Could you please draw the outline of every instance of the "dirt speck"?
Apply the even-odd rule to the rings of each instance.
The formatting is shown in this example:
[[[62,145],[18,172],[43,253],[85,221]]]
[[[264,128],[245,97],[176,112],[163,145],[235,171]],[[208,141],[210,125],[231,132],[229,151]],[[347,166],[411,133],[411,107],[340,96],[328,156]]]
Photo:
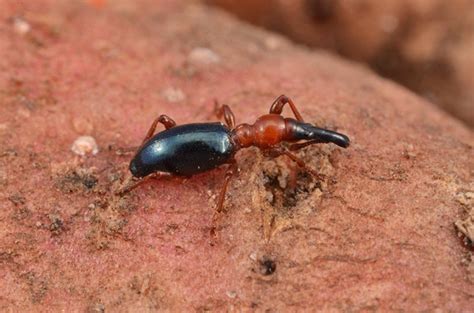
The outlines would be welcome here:
[[[220,56],[215,52],[212,50],[208,48],[200,47],[196,47],[198,48],[195,48],[189,53],[188,58],[189,63],[195,65],[207,65],[216,64],[220,62],[221,60]]]
[[[268,276],[273,274],[276,270],[277,266],[276,261],[268,257],[263,257],[261,261],[260,259],[260,273],[265,276]]]
[[[11,158],[16,157],[18,156],[18,152],[14,149],[7,149],[5,150],[0,152],[0,157],[7,157]]]
[[[49,225],[49,229],[51,233],[53,236],[57,236],[61,234],[64,230],[65,229],[64,222],[60,215],[56,214],[50,214],[49,216],[49,220],[50,224]]]
[[[18,193],[14,193],[8,197],[8,200],[14,204],[16,206],[25,204],[26,200],[24,196],[22,194]]]
[[[46,281],[40,277],[37,273],[33,272],[28,272],[24,274],[23,273],[22,277],[25,281],[28,287],[30,295],[30,299],[32,303],[37,303],[41,302],[44,298],[48,289],[48,285]]]
[[[104,313],[105,311],[105,305],[99,302],[98,303],[94,303],[90,305],[87,309],[87,312],[90,313]]]
[[[23,36],[30,32],[31,31],[31,27],[30,23],[23,18],[19,16],[17,16],[12,18],[12,23],[14,31],[18,34],[22,36]]]
[[[56,186],[62,191],[66,193],[75,193],[73,192],[92,190],[98,183],[98,179],[94,173],[94,169],[88,168],[76,167],[78,168],[72,168],[66,165],[67,166],[60,166],[60,169],[54,170],[56,178]]]
[[[172,103],[177,103],[185,100],[186,99],[186,95],[181,89],[172,87],[171,87],[164,89],[162,92],[163,97],[169,102]]]
[[[18,206],[20,207],[15,207],[15,208],[12,215],[11,214],[12,219],[19,222],[27,220],[28,218],[32,216],[32,212],[31,211],[28,207],[24,206]]]
[[[230,298],[233,299],[237,297],[237,293],[235,291],[229,290],[230,291],[226,291],[226,295]]]

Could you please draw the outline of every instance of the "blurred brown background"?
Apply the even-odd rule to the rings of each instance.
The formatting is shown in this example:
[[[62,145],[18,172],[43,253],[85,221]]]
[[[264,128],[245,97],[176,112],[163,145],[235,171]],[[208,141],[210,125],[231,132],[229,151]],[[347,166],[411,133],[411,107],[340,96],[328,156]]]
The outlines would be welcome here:
[[[204,0],[228,10],[243,19],[264,27],[281,32],[297,42],[334,51],[347,58],[366,63],[377,72],[404,85],[435,103],[445,110],[473,127],[474,123],[474,48],[474,0],[455,0],[451,1],[437,0],[297,0]]]

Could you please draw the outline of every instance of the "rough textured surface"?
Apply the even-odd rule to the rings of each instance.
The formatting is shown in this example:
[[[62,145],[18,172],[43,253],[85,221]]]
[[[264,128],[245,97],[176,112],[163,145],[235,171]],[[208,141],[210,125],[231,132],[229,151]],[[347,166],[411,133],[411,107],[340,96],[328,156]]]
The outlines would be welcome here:
[[[164,1],[113,1],[98,9],[83,2],[42,0],[23,6],[13,1],[0,4],[0,136],[0,310],[28,311],[156,311],[230,311],[237,309],[260,311],[298,311],[305,310],[361,311],[470,311],[473,301],[473,265],[467,239],[460,240],[453,222],[467,219],[466,206],[459,200],[460,194],[473,194],[473,134],[422,99],[364,69],[324,53],[315,53],[293,46],[277,36],[246,26],[219,12],[197,6]],[[230,186],[224,214],[219,223],[219,240],[210,247],[209,231],[216,198],[224,173],[223,168],[184,180],[172,178],[149,182],[124,197],[113,195],[126,176],[129,157],[120,149],[138,145],[154,117],[165,112],[179,123],[213,120],[213,98],[232,105],[238,122],[250,122],[268,110],[271,101],[282,92],[293,98],[308,121],[349,134],[353,144],[347,151],[328,145],[310,147],[298,154],[326,177],[316,181],[283,158],[267,160],[254,148],[238,154],[240,173]],[[100,149],[96,155],[77,156],[70,150],[73,142],[82,134],[94,137]],[[30,27],[14,24],[18,17]]]
[[[244,0],[240,1],[224,0],[206,0],[207,2],[217,4],[252,22],[283,33],[299,42],[332,50],[356,60],[365,62],[380,73],[403,84],[441,106],[445,110],[474,127],[474,57],[474,2],[470,0],[445,1],[441,0],[357,0],[353,1],[333,0],[297,0],[293,1],[275,0]]]

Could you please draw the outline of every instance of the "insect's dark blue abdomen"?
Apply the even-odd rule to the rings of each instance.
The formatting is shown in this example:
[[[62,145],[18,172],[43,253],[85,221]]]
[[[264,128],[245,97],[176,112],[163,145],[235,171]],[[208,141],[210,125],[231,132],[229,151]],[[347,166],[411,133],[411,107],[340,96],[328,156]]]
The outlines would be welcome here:
[[[157,134],[146,142],[140,149],[130,164],[130,170],[135,177],[142,177],[158,171],[171,173],[177,175],[181,175],[188,176],[215,168],[227,162],[232,157],[235,152],[234,144],[231,139],[230,130],[220,123],[201,123],[199,124],[189,124],[173,127]]]

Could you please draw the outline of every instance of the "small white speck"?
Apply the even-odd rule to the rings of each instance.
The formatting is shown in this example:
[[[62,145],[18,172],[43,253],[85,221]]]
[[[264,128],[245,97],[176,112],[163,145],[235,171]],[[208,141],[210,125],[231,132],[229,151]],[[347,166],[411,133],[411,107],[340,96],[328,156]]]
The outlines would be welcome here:
[[[14,17],[13,20],[13,27],[14,31],[20,35],[26,35],[31,30],[31,26],[27,21],[20,17]]]
[[[73,144],[71,148],[72,152],[73,152],[78,155],[83,156],[87,154],[91,154],[93,155],[97,154],[99,150],[96,142],[94,138],[90,136],[81,136],[76,139]]]
[[[229,298],[234,299],[237,295],[238,294],[234,291],[227,291],[226,294]]]
[[[271,203],[272,202],[274,197],[273,193],[269,192],[266,192],[266,200]]]
[[[256,261],[257,259],[257,254],[256,252],[252,252],[249,256],[249,257],[252,261]]]
[[[163,90],[162,94],[165,99],[170,102],[174,103],[183,101],[186,97],[185,93],[180,89],[171,87],[164,90]]]
[[[40,228],[42,225],[43,224],[39,221],[38,220],[35,224],[37,228]]]
[[[208,48],[200,47],[196,47],[198,48],[194,48],[189,54],[188,57],[188,61],[193,64],[199,65],[200,64],[207,65],[220,63],[221,59],[217,53],[212,50]]]
[[[252,212],[251,208],[248,208],[248,207],[244,209],[244,213],[248,213],[247,214]]]

